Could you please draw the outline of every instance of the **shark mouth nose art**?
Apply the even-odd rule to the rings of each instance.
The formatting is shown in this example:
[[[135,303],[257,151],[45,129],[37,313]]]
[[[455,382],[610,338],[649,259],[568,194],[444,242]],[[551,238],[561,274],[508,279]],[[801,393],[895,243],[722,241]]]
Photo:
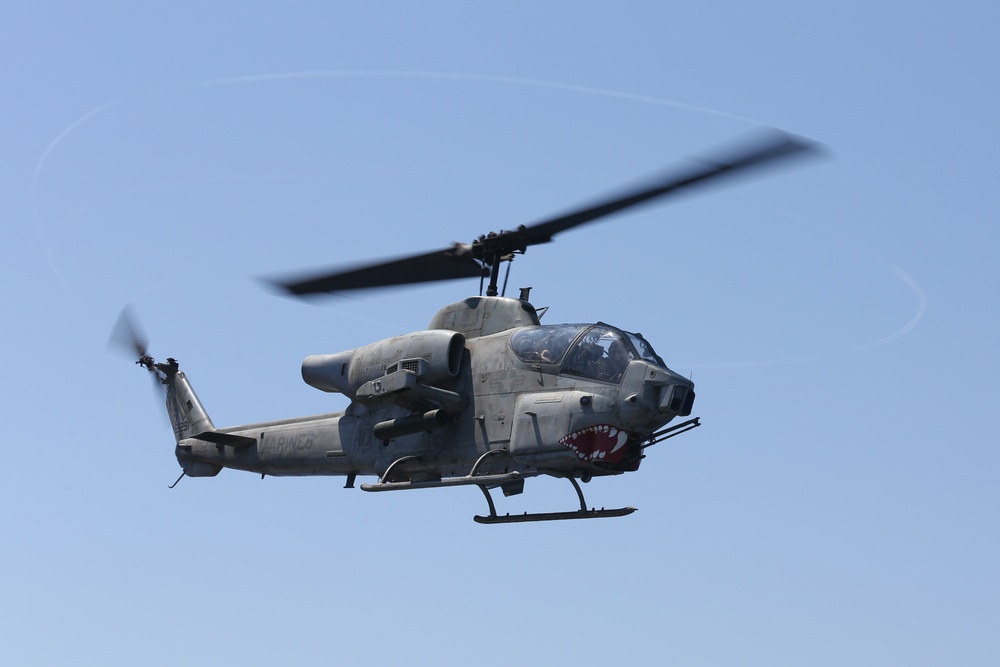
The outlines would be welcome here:
[[[581,460],[588,461],[598,461],[617,462],[623,457],[626,451],[624,447],[629,438],[629,433],[607,424],[601,424],[579,430],[564,437],[559,442],[576,453]]]

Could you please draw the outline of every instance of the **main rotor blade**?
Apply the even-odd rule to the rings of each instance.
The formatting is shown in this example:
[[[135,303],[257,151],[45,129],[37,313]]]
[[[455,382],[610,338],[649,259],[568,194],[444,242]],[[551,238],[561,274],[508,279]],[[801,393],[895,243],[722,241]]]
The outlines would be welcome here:
[[[516,239],[526,246],[551,241],[554,235],[612,214],[668,195],[678,193],[692,186],[725,176],[747,171],[781,159],[818,151],[818,145],[802,138],[775,130],[751,142],[730,148],[710,158],[694,158],[695,163],[636,189],[622,193],[610,199],[564,215],[534,224],[522,229],[498,234],[498,240]]]
[[[303,295],[326,292],[338,292],[358,289],[476,277],[482,277],[482,265],[474,259],[468,246],[457,244],[448,248],[423,254],[321,274],[292,280],[274,281],[275,285],[294,295]]]
[[[274,285],[291,294],[300,296],[325,292],[342,292],[352,290],[484,276],[483,271],[515,252],[523,252],[528,246],[548,242],[557,234],[626,209],[646,203],[728,175],[745,172],[795,155],[817,152],[818,144],[776,130],[754,140],[722,151],[710,158],[696,158],[692,164],[610,198],[578,210],[525,227],[482,236],[470,245],[456,244],[446,249],[294,279],[271,281]]]

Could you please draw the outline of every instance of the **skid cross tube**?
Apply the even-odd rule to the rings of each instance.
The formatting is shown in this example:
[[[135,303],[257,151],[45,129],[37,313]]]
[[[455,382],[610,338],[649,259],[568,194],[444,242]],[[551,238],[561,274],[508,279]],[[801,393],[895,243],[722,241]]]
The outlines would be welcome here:
[[[485,485],[495,486],[523,479],[522,473],[517,471],[488,475],[479,475],[478,472],[487,458],[498,455],[504,455],[508,453],[506,449],[501,448],[487,451],[479,457],[467,476],[445,478],[436,480],[416,481],[392,481],[391,473],[398,467],[408,462],[420,458],[415,456],[405,456],[393,462],[376,484],[361,484],[362,490],[373,492],[427,488],[438,488],[469,485],[478,485],[485,490]]]

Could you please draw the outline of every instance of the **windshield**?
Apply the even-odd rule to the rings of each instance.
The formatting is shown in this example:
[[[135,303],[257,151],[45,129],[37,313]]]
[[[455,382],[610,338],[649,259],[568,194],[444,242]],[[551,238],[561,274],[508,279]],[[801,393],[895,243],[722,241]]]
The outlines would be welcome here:
[[[625,332],[635,348],[639,353],[642,358],[658,365],[662,367],[666,367],[664,362],[655,352],[650,344],[643,338],[641,334],[635,333]]]
[[[511,346],[516,355],[523,361],[531,363],[558,363],[562,358],[570,344],[585,326],[579,325],[556,325],[552,326],[536,326],[528,327],[518,330],[511,338]]]
[[[562,325],[536,326],[520,328],[510,339],[511,348],[520,360],[528,363],[557,364],[565,359],[562,365],[562,372],[608,382],[620,382],[629,361],[638,357],[664,368],[664,363],[641,334],[626,332],[601,324],[596,325],[564,324]]]
[[[576,342],[568,353],[562,371],[566,373],[602,381],[616,383],[621,381],[627,365],[636,356],[620,333],[606,326],[596,325],[587,330]]]

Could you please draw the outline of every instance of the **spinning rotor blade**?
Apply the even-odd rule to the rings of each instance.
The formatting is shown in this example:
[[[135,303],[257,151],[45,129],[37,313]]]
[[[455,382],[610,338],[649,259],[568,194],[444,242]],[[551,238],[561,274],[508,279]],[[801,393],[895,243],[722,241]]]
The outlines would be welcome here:
[[[301,295],[485,276],[492,268],[491,289],[495,291],[498,264],[515,253],[523,253],[528,246],[549,242],[557,234],[635,206],[681,192],[693,186],[726,176],[748,171],[788,157],[817,151],[817,144],[779,131],[773,131],[758,139],[718,153],[714,158],[695,158],[694,163],[608,199],[578,210],[511,231],[503,231],[482,236],[471,244],[457,244],[445,249],[293,280],[274,281],[276,286],[294,295]]]
[[[731,148],[712,158],[693,157],[694,164],[672,172],[636,189],[620,194],[609,200],[512,232],[501,232],[500,237],[510,236],[521,240],[527,245],[546,243],[556,234],[638,205],[672,194],[678,193],[694,185],[757,167],[776,160],[815,151],[816,144],[789,134],[776,131],[738,148]]]
[[[323,292],[337,292],[350,290],[482,276],[483,269],[481,264],[473,258],[470,247],[457,244],[452,247],[420,255],[402,258],[381,263],[365,265],[359,267],[297,280],[274,283],[293,295],[304,295]]]
[[[110,334],[107,346],[129,355],[137,365],[143,366],[150,374],[154,394],[159,402],[163,400],[164,388],[160,378],[160,374],[156,369],[155,362],[148,354],[148,339],[143,332],[138,320],[130,306],[126,306],[120,314]]]
[[[147,357],[148,339],[142,331],[130,306],[126,306],[120,314],[109,337],[108,346],[123,351],[134,353],[134,359],[140,360]]]

